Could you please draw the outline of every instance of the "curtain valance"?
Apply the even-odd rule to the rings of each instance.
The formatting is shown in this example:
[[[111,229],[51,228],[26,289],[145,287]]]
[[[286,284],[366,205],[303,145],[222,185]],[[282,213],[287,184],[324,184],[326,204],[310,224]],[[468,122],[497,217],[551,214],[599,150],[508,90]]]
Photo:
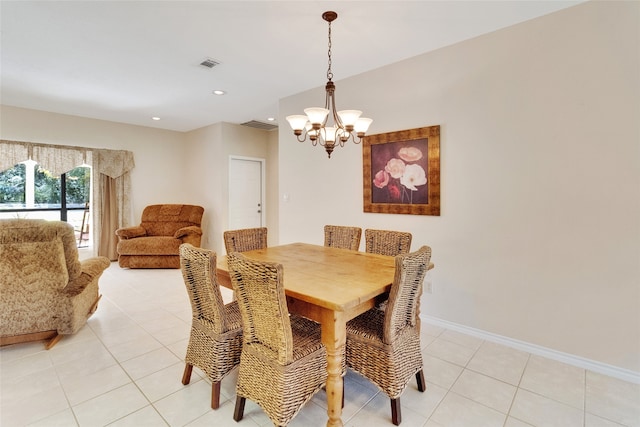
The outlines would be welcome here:
[[[98,172],[113,178],[117,178],[132,170],[135,165],[134,162],[133,152],[122,150],[108,150],[100,149],[94,151],[93,155],[97,156],[98,162],[97,161]]]
[[[28,142],[0,140],[0,171],[6,170],[23,161],[31,159],[56,176],[60,175],[82,165],[94,165],[94,155],[98,161],[98,172],[116,178],[131,170],[134,166],[133,153],[129,151],[121,150],[95,149],[83,147],[43,144]]]
[[[21,161],[27,160],[31,157],[30,147],[27,143],[17,143],[10,141],[1,140],[0,143],[0,172],[4,171],[14,166]]]

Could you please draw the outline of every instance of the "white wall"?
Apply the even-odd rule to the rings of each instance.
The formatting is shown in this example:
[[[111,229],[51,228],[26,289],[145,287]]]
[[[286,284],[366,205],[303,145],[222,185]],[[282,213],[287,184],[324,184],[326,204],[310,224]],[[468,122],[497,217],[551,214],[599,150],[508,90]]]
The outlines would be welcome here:
[[[226,193],[223,187],[226,182],[226,178],[224,157],[221,153],[223,144],[222,135],[222,122],[192,131],[186,134],[187,144],[185,144],[185,161],[181,170],[187,182],[193,183],[190,188],[199,190],[199,204],[204,207],[205,213],[203,217],[202,227],[204,233],[201,244],[205,248],[215,249],[215,244],[222,232],[213,228],[222,222],[221,218],[226,215]]]
[[[411,231],[414,249],[425,243],[433,248],[433,293],[424,295],[422,314],[640,373],[640,127],[639,2],[591,2],[338,82],[336,95],[340,108],[359,108],[374,119],[371,134],[441,124],[441,217],[362,213],[362,148],[353,144],[336,150],[329,161],[322,148],[298,143],[291,132],[281,130],[279,143],[280,243],[301,241],[322,243],[324,223]],[[322,87],[281,100],[279,123],[286,123],[285,117],[324,100]],[[334,73],[340,77],[340,63],[334,63]]]
[[[279,173],[279,130],[277,131],[270,131],[268,134],[268,145],[266,178],[267,182],[266,197],[267,221],[268,235],[268,244],[272,246],[279,244],[279,183],[278,179]]]
[[[190,186],[196,188],[201,205],[205,207],[205,216],[203,220],[204,233],[202,245],[224,255],[223,232],[228,229],[228,206],[229,160],[230,155],[266,159],[266,210],[267,226],[274,225],[270,230],[270,244],[277,238],[277,209],[270,202],[270,198],[277,197],[277,185],[271,181],[274,177],[272,161],[277,153],[277,133],[226,123],[219,123],[187,133],[186,156],[183,172]]]

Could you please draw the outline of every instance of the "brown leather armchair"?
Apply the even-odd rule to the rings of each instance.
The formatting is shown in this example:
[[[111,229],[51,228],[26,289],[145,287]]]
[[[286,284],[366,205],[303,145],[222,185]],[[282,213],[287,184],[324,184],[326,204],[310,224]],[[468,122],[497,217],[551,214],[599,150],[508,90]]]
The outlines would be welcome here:
[[[196,247],[200,246],[202,233],[201,224],[204,208],[200,206],[180,204],[160,204],[147,206],[143,211],[140,225],[116,230],[119,241],[117,245],[118,261],[120,267],[127,268],[180,268],[179,246],[186,242]]]
[[[94,257],[79,262],[74,230],[67,222],[32,219],[2,219],[0,223],[0,345],[48,339],[47,349],[51,348],[64,334],[74,334],[85,324],[88,318],[96,310],[99,298],[98,280],[111,263],[107,257]]]

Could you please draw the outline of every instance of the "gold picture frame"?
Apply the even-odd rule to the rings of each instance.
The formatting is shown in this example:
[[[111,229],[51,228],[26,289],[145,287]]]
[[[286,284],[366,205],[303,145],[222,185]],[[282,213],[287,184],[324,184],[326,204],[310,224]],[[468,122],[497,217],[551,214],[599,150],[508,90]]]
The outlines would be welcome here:
[[[440,125],[366,136],[363,142],[363,212],[398,214],[429,215],[440,216]]]

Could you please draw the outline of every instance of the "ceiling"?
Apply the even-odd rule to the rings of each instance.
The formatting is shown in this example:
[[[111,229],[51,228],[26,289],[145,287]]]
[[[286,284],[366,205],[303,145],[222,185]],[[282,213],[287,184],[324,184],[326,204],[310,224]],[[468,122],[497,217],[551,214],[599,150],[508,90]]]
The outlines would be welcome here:
[[[336,97],[340,107],[340,79],[348,77],[575,5],[581,1],[244,1],[2,1],[0,5],[1,33],[1,73],[0,102],[6,105],[179,131],[188,131],[222,121],[239,124],[254,120],[266,123],[268,117],[278,118],[278,99],[326,84],[327,67],[327,23],[320,17],[325,10],[335,10],[340,17],[332,24],[332,69],[337,86]],[[220,64],[210,69],[199,64],[208,58]],[[216,89],[226,90],[226,95],[216,96],[211,92]]]

